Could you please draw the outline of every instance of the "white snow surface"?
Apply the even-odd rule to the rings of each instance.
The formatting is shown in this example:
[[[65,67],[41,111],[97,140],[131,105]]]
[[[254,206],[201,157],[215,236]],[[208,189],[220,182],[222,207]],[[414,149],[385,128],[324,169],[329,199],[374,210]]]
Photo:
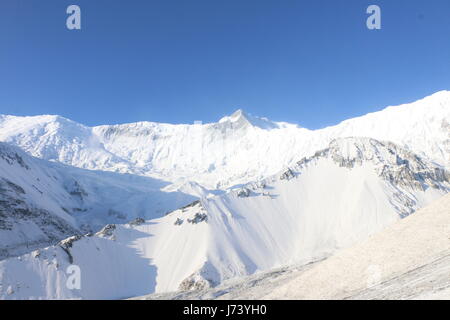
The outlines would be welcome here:
[[[450,298],[450,195],[445,195],[414,214],[390,226],[355,246],[337,251],[331,258],[314,261],[305,265],[293,265],[255,274],[251,276],[231,279],[214,288],[194,291],[153,294],[135,298],[136,299],[221,299],[243,300],[264,299],[417,299],[421,300]]]
[[[220,189],[264,178],[279,171],[285,166],[291,165],[301,157],[309,156],[319,149],[325,148],[332,140],[341,137],[361,136],[394,142],[442,165],[450,165],[450,91],[442,91],[410,104],[388,107],[381,111],[345,121],[335,126],[317,130],[309,130],[293,124],[271,121],[265,118],[254,117],[240,110],[216,123],[184,125],[176,125],[146,122],[117,125],[107,125],[90,128],[58,116],[38,116],[30,117],[0,116],[0,140],[19,146],[34,156],[53,161],[57,161],[80,168],[138,174],[153,177],[181,185],[188,182],[195,182],[207,189]]]
[[[389,227],[381,233],[374,235],[356,246],[342,251],[302,273],[293,280],[267,294],[266,299],[340,299],[344,298],[363,299],[373,298],[382,299],[404,299],[411,298],[424,299],[428,296],[437,298],[441,295],[448,295],[450,270],[449,264],[450,248],[450,196],[446,195],[415,214]],[[369,278],[376,270],[379,280],[373,283]],[[402,281],[404,277],[409,277],[408,281]],[[440,282],[435,282],[437,275]],[[446,287],[439,287],[443,282]],[[429,266],[433,267],[422,271]]]
[[[214,287],[227,280],[293,264],[305,263],[329,256],[339,249],[352,246],[450,191],[448,172],[428,161],[396,145],[365,138],[336,139],[325,149],[270,177],[215,196],[209,196],[160,218],[137,224],[109,226],[100,234],[73,239],[68,247],[65,243],[32,253],[0,261],[0,299],[64,299],[77,298],[116,299],[156,293]],[[82,290],[69,290],[66,285],[66,267],[72,263],[78,265],[82,272]]]

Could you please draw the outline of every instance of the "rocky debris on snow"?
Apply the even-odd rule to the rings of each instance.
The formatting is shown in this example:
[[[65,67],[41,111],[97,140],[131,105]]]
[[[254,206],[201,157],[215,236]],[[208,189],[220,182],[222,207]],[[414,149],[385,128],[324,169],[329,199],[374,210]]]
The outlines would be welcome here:
[[[200,223],[204,221],[207,222],[207,215],[204,213],[196,213],[193,219],[187,219],[187,222],[192,224],[196,224]]]
[[[81,235],[76,235],[61,241],[60,242],[58,245],[65,251],[68,256],[69,262],[71,264],[73,264],[74,260],[72,255],[70,251],[70,248],[72,248],[74,242],[78,241],[83,238]]]
[[[179,290],[182,291],[193,291],[204,290],[213,287],[214,285],[213,281],[206,279],[201,275],[198,272],[193,274],[181,282],[179,286]]]
[[[187,209],[194,207],[198,205],[202,205],[201,204],[200,200],[197,200],[187,205],[180,208],[180,211],[181,209],[184,213]]]
[[[7,191],[13,192],[17,195],[22,195],[26,194],[25,190],[21,187],[19,185],[15,184],[9,180],[5,178],[1,178],[0,181],[0,193],[9,192]]]
[[[295,177],[295,175],[293,171],[290,168],[288,169],[284,172],[281,174],[280,179],[283,180],[289,180]]]
[[[18,163],[21,167],[27,170],[30,170],[30,168],[25,162],[21,156],[16,152],[15,152],[4,146],[3,145],[0,149],[0,158],[1,158],[6,161],[9,165],[13,165],[14,163]]]
[[[183,224],[184,220],[180,218],[177,218],[177,219],[174,224],[174,225],[178,226]]]
[[[64,248],[68,249],[72,247],[74,242],[75,242],[83,238],[84,237],[80,235],[76,235],[71,237],[70,237],[61,241],[60,241],[58,245]]]
[[[251,193],[250,189],[246,188],[241,188],[243,189],[238,190],[237,195],[238,197],[243,198],[249,197]]]
[[[262,196],[272,198],[270,199],[275,199],[275,196],[273,195],[269,192],[264,192],[263,191]]]
[[[102,237],[109,236],[113,236],[116,229],[116,225],[114,224],[107,224],[103,229],[96,233],[96,235]]]
[[[181,291],[192,291],[203,290],[209,288],[210,288],[210,283],[206,280],[204,279],[196,280],[192,278],[187,278],[180,284],[179,289]]]
[[[139,217],[129,222],[129,225],[132,226],[139,226],[145,223],[145,220],[142,218]]]
[[[200,209],[203,209],[202,205],[200,200],[197,200],[193,202],[178,209],[165,213],[165,216],[167,216],[175,213],[180,211],[183,213],[187,212],[191,209],[197,207]]]
[[[36,250],[32,252],[32,256],[35,258],[38,258],[41,254],[40,250]]]

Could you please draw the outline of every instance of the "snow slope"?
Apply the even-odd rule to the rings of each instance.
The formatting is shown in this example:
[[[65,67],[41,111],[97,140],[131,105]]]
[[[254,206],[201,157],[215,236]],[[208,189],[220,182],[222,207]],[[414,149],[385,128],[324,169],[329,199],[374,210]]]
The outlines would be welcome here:
[[[247,277],[238,278],[227,281],[217,287],[204,290],[154,294],[136,298],[134,299],[220,299],[243,300],[266,299],[450,299],[450,243],[448,239],[450,235],[450,195],[445,195],[419,211],[354,246],[339,251],[332,257],[303,265],[288,266],[260,273]]]
[[[450,284],[448,280],[450,275],[449,261],[450,249],[450,196],[446,195],[415,214],[389,227],[382,232],[351,248],[342,251],[302,273],[294,280],[274,290],[265,297],[269,299],[304,299],[331,298],[335,299],[346,298],[397,298],[426,297],[425,293],[432,291],[439,288],[439,282],[433,283],[430,279],[439,276],[441,281],[445,282],[448,290]],[[372,282],[369,277],[373,275],[375,270],[378,275],[378,281]],[[404,282],[404,277],[410,277],[408,281]],[[429,267],[424,273],[420,270]],[[426,281],[420,282],[424,276]],[[441,276],[446,273],[446,277]]]
[[[310,156],[319,149],[324,148],[334,139],[341,137],[362,136],[394,142],[442,165],[450,166],[450,91],[443,91],[413,103],[387,108],[381,111],[345,121],[335,126],[313,131],[291,124],[271,121],[267,119],[251,116],[240,110],[216,123],[185,125],[175,125],[146,122],[118,125],[108,125],[91,128],[57,116],[16,117],[12,116],[0,116],[0,140],[19,146],[31,154],[47,160],[56,161],[82,168],[146,175],[181,185],[185,183],[194,182],[208,189],[220,189],[264,178],[281,170],[284,166],[294,164],[301,157]]]
[[[449,173],[430,162],[394,144],[367,138],[346,138],[332,141],[327,148],[266,179],[251,183],[220,195],[204,198],[158,219],[126,225],[108,226],[98,235],[75,238],[36,253],[0,261],[1,284],[0,297],[5,299],[40,298],[97,298],[106,299],[123,298],[158,292],[199,289],[216,286],[228,279],[288,265],[308,262],[328,256],[339,249],[356,243],[445,194],[450,190]],[[81,291],[66,288],[66,267],[73,263],[81,267],[83,278]]]
[[[139,217],[148,219],[161,216],[167,212],[193,201],[194,197],[178,192],[166,192],[161,190],[168,184],[151,178],[136,176],[85,170],[54,163],[31,157],[16,147],[0,142],[0,259],[29,252],[37,248],[54,244],[58,241],[72,235],[99,229],[108,223],[123,223]]]

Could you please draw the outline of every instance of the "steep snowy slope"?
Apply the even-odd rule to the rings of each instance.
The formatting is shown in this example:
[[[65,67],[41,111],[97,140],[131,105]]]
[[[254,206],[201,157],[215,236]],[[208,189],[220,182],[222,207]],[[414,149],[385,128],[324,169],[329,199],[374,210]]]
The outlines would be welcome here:
[[[325,147],[336,137],[364,136],[396,143],[443,165],[450,165],[450,91],[442,91],[414,103],[393,107],[361,117],[345,121],[336,126],[314,131],[286,123],[272,122],[263,118],[252,117],[241,110],[222,119],[218,123],[185,125],[174,125],[145,122],[89,128],[57,116],[22,117],[0,116],[0,140],[17,145],[35,156],[83,168],[131,173],[150,176],[180,185],[192,181],[210,189],[220,189],[264,178],[281,170],[283,166],[292,165],[301,157],[310,156],[317,150]]]
[[[150,219],[159,216],[182,205],[193,201],[193,197],[177,192],[167,192],[161,191],[167,184],[150,178],[104,172],[89,171],[48,162],[32,157],[15,147],[0,142],[0,258],[29,252],[36,248],[47,246],[71,235],[98,229],[109,223],[124,223],[137,217]]]
[[[268,293],[266,298],[273,299],[362,298],[420,298],[438,289],[445,289],[440,286],[444,284],[449,288],[450,265],[438,263],[449,261],[450,249],[450,196],[446,195],[415,214],[388,228],[382,232],[371,237],[362,243],[338,253],[329,259],[318,264],[309,270],[300,274],[292,281]],[[409,277],[409,281],[404,282],[404,277]],[[442,278],[443,273],[448,276]],[[377,277],[371,281],[370,277]]]
[[[175,211],[164,217],[146,222],[138,221],[129,225],[109,225],[99,235],[75,238],[45,250],[0,262],[0,273],[3,277],[0,298],[123,298],[151,293],[204,288],[217,285],[227,279],[295,263],[307,262],[330,255],[338,249],[356,243],[445,194],[450,190],[449,173],[399,146],[366,138],[336,139],[324,150],[269,178],[239,188],[218,196],[205,198]],[[66,268],[73,263],[82,268],[82,290],[71,290],[66,287]]]
[[[243,300],[268,299],[450,299],[450,243],[448,239],[450,235],[450,194],[442,197],[410,216],[375,234],[357,245],[338,251],[330,258],[305,265],[287,266],[247,277],[232,279],[214,288],[196,291],[154,294],[135,298],[139,299],[222,299]]]

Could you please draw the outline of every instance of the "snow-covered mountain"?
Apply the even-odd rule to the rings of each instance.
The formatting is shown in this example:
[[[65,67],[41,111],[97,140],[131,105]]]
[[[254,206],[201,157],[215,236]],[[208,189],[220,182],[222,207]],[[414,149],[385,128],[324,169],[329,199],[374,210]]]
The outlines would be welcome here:
[[[146,122],[90,128],[58,116],[15,117],[0,115],[0,178],[0,298],[124,298],[158,292],[198,289],[215,286],[229,279],[289,265],[306,263],[329,256],[337,250],[362,241],[370,235],[407,216],[450,191],[450,92],[444,91],[413,103],[394,107],[343,122],[336,126],[313,131],[291,124],[251,116],[240,110],[216,123],[185,125],[175,125]],[[82,269],[82,290],[72,290],[66,286],[67,267],[74,264]]]
[[[148,176],[174,183],[180,187],[187,183],[194,182],[208,189],[220,189],[264,178],[279,171],[285,166],[294,164],[299,158],[312,155],[319,149],[325,148],[333,139],[343,137],[362,136],[395,143],[442,165],[450,166],[450,91],[443,91],[413,103],[387,108],[381,111],[345,121],[335,126],[317,130],[309,130],[290,123],[273,122],[267,119],[251,116],[240,110],[216,123],[184,125],[175,125],[146,122],[118,125],[107,125],[90,128],[58,116],[44,116],[28,117],[0,116],[0,140],[18,146],[37,157],[87,169],[110,171]]]
[[[305,262],[328,256],[340,248],[347,247],[362,240],[450,191],[450,174],[443,168],[397,145],[368,138],[347,138],[334,140],[325,148],[270,177],[250,183],[220,195],[206,197],[160,218],[147,221],[137,220],[129,224],[109,225],[97,234],[71,238],[51,247],[18,257],[0,261],[0,298],[99,298],[103,299],[124,298],[158,292],[198,289],[217,285],[227,279],[291,264]],[[71,290],[65,285],[68,278],[66,270],[71,263],[81,267],[82,277],[81,290]]]
[[[193,201],[194,197],[178,192],[165,192],[161,190],[168,184],[151,178],[80,169],[31,157],[20,149],[0,142],[0,259],[10,256],[17,255],[54,244],[67,237],[99,229],[108,223],[125,223],[138,217],[149,219],[161,216],[169,210]]]

